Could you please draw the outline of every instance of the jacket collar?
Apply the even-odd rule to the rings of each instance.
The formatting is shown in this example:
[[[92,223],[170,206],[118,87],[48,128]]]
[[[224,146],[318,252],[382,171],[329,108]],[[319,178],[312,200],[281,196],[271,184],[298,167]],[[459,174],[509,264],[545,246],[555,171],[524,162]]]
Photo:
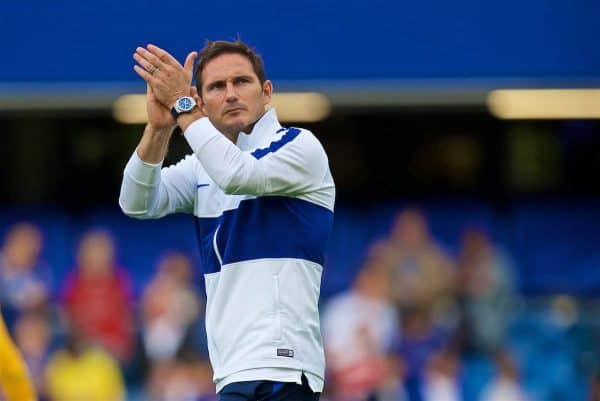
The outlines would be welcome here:
[[[279,123],[275,109],[271,108],[266,111],[263,115],[256,123],[250,133],[240,132],[236,144],[236,146],[243,150],[249,150],[268,145],[276,136],[278,130],[282,128],[281,124]]]

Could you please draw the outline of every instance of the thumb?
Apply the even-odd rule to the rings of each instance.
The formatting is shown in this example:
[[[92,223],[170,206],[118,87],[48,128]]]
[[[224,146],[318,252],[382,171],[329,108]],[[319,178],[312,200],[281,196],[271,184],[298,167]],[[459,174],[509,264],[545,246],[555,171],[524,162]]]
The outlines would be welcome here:
[[[194,86],[192,86],[190,91],[191,95],[194,99],[196,103],[202,112],[204,113],[203,107],[204,107],[203,101],[202,100],[198,94],[198,91],[196,87]]]
[[[196,87],[195,86],[191,86],[190,89],[191,96],[192,96],[198,105],[200,105],[201,101],[200,97],[198,96],[198,92]]]
[[[184,66],[183,67],[185,72],[191,76],[192,76],[193,72],[193,70],[194,62],[197,56],[197,52],[193,51],[194,52],[189,53],[185,60]]]

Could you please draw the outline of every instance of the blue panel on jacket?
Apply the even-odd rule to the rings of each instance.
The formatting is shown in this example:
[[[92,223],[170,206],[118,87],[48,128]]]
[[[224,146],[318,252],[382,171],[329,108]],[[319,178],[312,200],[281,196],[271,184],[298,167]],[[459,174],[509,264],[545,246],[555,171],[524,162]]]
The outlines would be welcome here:
[[[218,234],[218,244],[223,260],[223,264],[262,258],[294,258],[308,260],[323,265],[326,247],[333,223],[333,212],[325,208],[303,200],[289,197],[271,196],[242,201],[237,210],[228,211],[224,213],[223,223]]]
[[[323,265],[325,252],[333,223],[333,212],[325,208],[303,200],[289,197],[271,196],[242,201],[237,209],[228,211],[218,218],[198,218],[201,255],[203,269],[205,274],[219,271],[221,267],[214,251],[213,240],[215,231],[218,226],[217,243],[223,264],[263,258],[292,258],[308,260]]]

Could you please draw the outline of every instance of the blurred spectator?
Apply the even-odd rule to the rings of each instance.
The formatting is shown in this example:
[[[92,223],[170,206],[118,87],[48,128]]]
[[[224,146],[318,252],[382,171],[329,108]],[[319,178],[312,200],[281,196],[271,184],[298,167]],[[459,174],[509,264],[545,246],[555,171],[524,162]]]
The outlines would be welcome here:
[[[452,333],[434,325],[429,309],[423,307],[419,308],[406,309],[402,317],[402,337],[400,341],[398,351],[406,365],[406,372],[404,380],[406,392],[410,401],[419,401],[424,400],[424,395],[423,391],[428,368],[432,367],[447,367],[441,363],[446,361],[444,360],[438,363],[432,363],[431,359],[440,353],[445,351],[451,342],[452,338]]]
[[[56,352],[51,358],[46,370],[47,389],[50,401],[125,401],[125,390],[122,375],[117,362],[101,348],[90,347],[83,333],[74,329],[69,333],[66,347]]]
[[[568,331],[576,325],[579,319],[579,308],[577,300],[573,297],[568,295],[556,295],[551,301],[549,315],[550,321],[554,327],[562,331]]]
[[[0,253],[0,302],[3,306],[7,325],[11,328],[18,315],[23,312],[43,309],[47,307],[50,291],[50,268],[40,260],[40,255],[43,245],[43,237],[38,227],[29,223],[20,223],[15,225],[8,231]]]
[[[406,308],[425,308],[432,310],[441,303],[445,303],[447,298],[452,292],[454,288],[454,267],[450,258],[434,240],[429,232],[427,220],[423,214],[418,209],[408,208],[398,214],[391,231],[387,239],[378,243],[372,248],[371,255],[376,258],[388,273],[392,297],[401,309]]]
[[[193,271],[191,261],[182,253],[173,252],[164,256],[159,263],[156,274],[144,290],[141,302],[141,324],[137,350],[136,361],[138,372],[142,377],[146,376],[151,364],[161,361],[169,361],[175,359],[179,353],[187,353],[207,355],[207,347],[201,318],[203,310],[203,303],[192,285],[193,281]]]
[[[496,372],[496,376],[491,382],[487,384],[482,393],[481,401],[527,401],[528,399],[519,382],[517,367],[511,357],[505,352],[498,352],[495,357]]]
[[[64,306],[71,324],[90,340],[104,347],[121,362],[127,362],[132,355],[134,343],[134,326],[130,283],[124,271],[115,265],[115,246],[113,240],[109,234],[103,231],[91,231],[84,236],[80,243],[77,258],[78,266],[67,279],[63,294]]]
[[[434,355],[429,359],[423,387],[423,399],[426,401],[461,401],[463,398],[461,394],[459,378],[458,379],[459,359],[455,353],[448,350],[443,350]]]
[[[478,228],[470,228],[464,233],[459,259],[459,279],[463,310],[463,323],[466,345],[468,349],[480,352],[493,353],[503,347],[510,315],[510,308],[515,296],[515,286],[512,265],[505,254],[493,245],[486,233]]]
[[[396,393],[398,372],[394,371],[397,367],[391,359],[391,351],[399,333],[400,326],[398,322],[397,313],[388,297],[388,287],[385,273],[370,261],[359,273],[351,289],[337,296],[330,301],[323,314],[323,331],[326,354],[328,359],[328,369],[331,376],[334,396],[346,400],[365,400],[370,393]]]
[[[48,399],[45,384],[44,372],[49,361],[51,342],[51,329],[50,324],[46,316],[42,314],[30,312],[21,316],[17,321],[15,325],[15,341],[22,354],[36,389],[40,401],[44,401]]]

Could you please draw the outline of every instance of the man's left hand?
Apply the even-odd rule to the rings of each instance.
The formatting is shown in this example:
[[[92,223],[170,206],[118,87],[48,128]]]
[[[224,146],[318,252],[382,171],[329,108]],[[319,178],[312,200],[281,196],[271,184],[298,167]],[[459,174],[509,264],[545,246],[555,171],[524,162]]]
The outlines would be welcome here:
[[[171,55],[164,50],[154,45],[150,44],[145,48],[139,46],[133,56],[138,64],[134,66],[135,72],[150,85],[155,96],[167,109],[171,109],[179,97],[184,96],[190,96],[190,87],[192,79],[194,62],[197,56],[197,52],[190,52],[187,56],[183,66]]]

